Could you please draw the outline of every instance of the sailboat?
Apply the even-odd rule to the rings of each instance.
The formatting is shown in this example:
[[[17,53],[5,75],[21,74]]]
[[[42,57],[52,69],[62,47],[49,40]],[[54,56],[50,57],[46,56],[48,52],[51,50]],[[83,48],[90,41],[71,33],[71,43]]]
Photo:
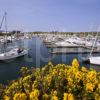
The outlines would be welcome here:
[[[10,60],[10,59],[13,59],[18,57],[20,57],[25,55],[28,54],[28,49],[25,49],[25,48],[14,47],[14,48],[12,48],[11,50],[6,52],[6,50],[4,50],[4,52],[3,53],[0,53],[0,60]],[[8,14],[5,12],[4,16],[3,16],[3,19],[2,19],[1,26],[0,26],[0,29],[1,29],[3,21],[5,21],[5,24],[6,24],[6,15]],[[6,35],[7,35],[7,26],[5,25],[5,29],[6,29]],[[5,42],[4,47],[7,47],[7,42]],[[7,36],[6,36],[6,39],[5,40],[7,40]],[[5,49],[6,49],[6,48]]]
[[[87,58],[83,58],[83,59],[86,63],[88,60],[90,64],[96,65],[100,65],[100,56],[93,56],[92,54],[96,44],[98,37],[99,32],[97,32],[94,42],[92,46],[92,48],[90,54]]]

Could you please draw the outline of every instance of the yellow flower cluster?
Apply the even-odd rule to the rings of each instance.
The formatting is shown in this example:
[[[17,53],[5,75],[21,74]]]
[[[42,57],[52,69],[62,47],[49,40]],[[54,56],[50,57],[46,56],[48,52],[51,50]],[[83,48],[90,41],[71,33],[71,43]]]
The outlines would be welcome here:
[[[58,100],[57,93],[57,91],[54,91],[52,96],[51,100]]]
[[[6,96],[4,96],[4,100],[10,100],[10,97]]]
[[[64,97],[63,100],[74,100],[73,94],[69,93],[68,95],[68,93],[64,93]]]
[[[27,100],[27,97],[25,93],[16,93],[13,98],[13,100]]]
[[[59,64],[55,66],[50,62],[44,67],[39,70],[37,69],[32,69],[24,68],[24,66],[21,70],[22,74],[22,77],[17,80],[13,81],[6,87],[5,88],[2,93],[3,94],[1,98],[2,98],[5,100],[100,100],[100,72],[96,72],[95,70],[91,69],[89,70],[85,67],[80,67],[80,66],[77,59],[74,59],[71,66],[63,64]],[[29,72],[31,73],[28,73]]]
[[[72,67],[79,68],[79,64],[77,60],[78,59],[74,59],[72,63]]]
[[[39,90],[35,89],[30,93],[30,100],[38,100],[39,92]]]
[[[87,83],[86,86],[86,91],[93,91],[94,87],[95,86],[91,83]]]

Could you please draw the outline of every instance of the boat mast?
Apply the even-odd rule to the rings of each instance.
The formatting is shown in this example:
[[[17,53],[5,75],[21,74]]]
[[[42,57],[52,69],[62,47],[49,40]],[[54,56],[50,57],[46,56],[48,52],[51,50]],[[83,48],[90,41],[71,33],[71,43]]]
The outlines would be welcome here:
[[[7,13],[5,12],[0,25],[0,30],[1,30],[4,20],[5,22],[5,27],[6,37],[4,36],[5,43],[4,46],[4,53],[6,51],[5,48],[6,50],[7,40],[7,18],[6,20]]]
[[[3,24],[4,18],[5,20],[5,15],[4,15],[1,22],[0,27],[0,31],[1,29]]]
[[[92,55],[92,53],[94,49],[98,36],[100,27],[99,26],[97,33],[95,37],[95,39],[93,43],[92,48],[90,54],[90,58]]]
[[[6,16],[7,18],[7,13],[5,12],[4,16],[5,14],[5,30],[6,34],[5,39],[5,43],[7,46],[7,20]]]
[[[5,11],[5,24],[6,36],[7,34],[7,19],[6,16],[7,18],[7,13]]]

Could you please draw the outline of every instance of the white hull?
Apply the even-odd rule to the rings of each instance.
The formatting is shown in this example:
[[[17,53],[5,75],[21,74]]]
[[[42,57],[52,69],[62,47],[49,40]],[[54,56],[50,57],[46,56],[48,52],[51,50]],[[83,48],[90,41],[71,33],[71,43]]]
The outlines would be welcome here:
[[[78,47],[78,45],[71,43],[66,42],[68,41],[62,41],[60,42],[56,42],[55,45],[59,47],[59,46],[64,47]]]
[[[99,65],[100,65],[100,57],[91,57],[89,58],[90,64]]]
[[[2,60],[8,60],[12,59],[26,55],[28,52],[28,50],[24,49],[21,53],[17,53],[18,48],[14,49],[8,52],[0,54],[0,60],[4,61]]]

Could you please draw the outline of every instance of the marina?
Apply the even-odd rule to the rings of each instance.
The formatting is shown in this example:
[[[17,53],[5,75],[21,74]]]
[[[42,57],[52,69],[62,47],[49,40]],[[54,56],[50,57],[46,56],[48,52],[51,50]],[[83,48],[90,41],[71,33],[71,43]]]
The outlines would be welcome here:
[[[0,100],[100,100],[100,16],[100,0],[29,0],[0,0]]]
[[[50,34],[44,38],[46,36],[43,34],[45,36],[41,37],[43,41],[47,48],[49,48],[51,51],[51,53],[90,53],[91,51],[91,49],[93,53],[99,53],[100,51],[100,40],[99,35],[97,40],[95,40],[97,32],[95,35],[95,37],[93,36],[92,35],[90,39],[89,36],[83,37],[80,38],[80,37],[74,35],[70,36],[68,36],[65,34],[60,36],[59,34],[57,35],[53,35],[52,33],[50,38]],[[93,51],[92,49],[93,48]]]
[[[1,80],[0,81],[2,83],[7,83],[7,80],[11,80],[19,77],[20,76],[18,72],[21,67],[24,66],[28,67],[30,68],[34,66],[39,66],[35,68],[40,68],[46,64],[49,62],[47,61],[52,61],[54,65],[55,64],[62,63],[66,64],[70,64],[72,61],[72,59],[77,58],[79,60],[80,66],[87,66],[88,69],[91,68],[97,69],[97,71],[100,71],[100,69],[99,65],[92,66],[92,64],[84,63],[82,58],[84,57],[86,58],[89,54],[90,56],[90,52],[84,53],[83,54],[84,50],[82,51],[81,52],[82,48],[80,48],[81,53],[80,51],[80,54],[79,51],[77,52],[75,52],[75,48],[71,49],[73,48],[53,48],[54,49],[63,53],[55,52],[57,53],[52,53],[50,49],[52,49],[52,48],[48,48],[45,43],[44,43],[42,38],[38,36],[38,38],[36,35],[32,35],[34,36],[30,39],[19,40],[15,41],[11,44],[8,44],[8,46],[7,51],[11,50],[13,47],[14,46],[25,47],[29,48],[28,52],[25,56],[17,58],[10,60],[4,61],[0,61],[0,79],[3,79]],[[100,53],[98,52],[96,52],[91,55],[95,56],[100,56]],[[0,49],[1,52],[3,52],[2,44],[0,44],[1,48]],[[79,50],[79,49],[78,47],[76,51]],[[61,49],[62,51],[58,50]],[[65,51],[63,54],[64,49]],[[91,49],[88,50],[91,51]],[[36,63],[39,62],[41,63]],[[2,74],[5,73],[7,74]],[[73,52],[75,53],[72,53]]]

